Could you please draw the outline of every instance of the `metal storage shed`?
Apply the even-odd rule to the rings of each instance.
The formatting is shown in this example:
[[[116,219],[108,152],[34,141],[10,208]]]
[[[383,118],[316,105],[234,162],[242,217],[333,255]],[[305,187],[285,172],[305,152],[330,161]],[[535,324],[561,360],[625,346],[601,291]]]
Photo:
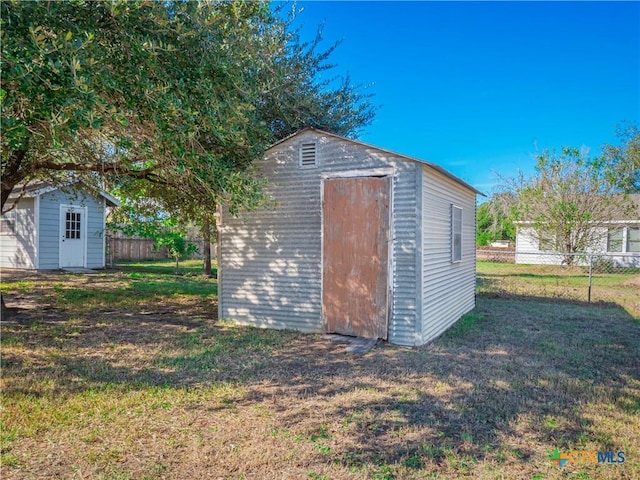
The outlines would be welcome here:
[[[105,264],[105,237],[104,232],[107,207],[119,205],[119,201],[106,192],[90,193],[78,183],[61,187],[40,182],[26,186],[17,186],[9,197],[6,207],[15,202],[15,207],[4,215],[0,227],[0,267],[27,269],[53,269],[73,267],[94,268],[103,268]]]
[[[255,165],[267,180],[266,193],[273,198],[273,206],[233,217],[223,207],[219,229],[219,317],[254,326],[314,332],[329,332],[384,339],[396,344],[410,346],[420,345],[434,339],[475,306],[475,196],[479,191],[436,165],[312,128],[305,128],[271,147]]]

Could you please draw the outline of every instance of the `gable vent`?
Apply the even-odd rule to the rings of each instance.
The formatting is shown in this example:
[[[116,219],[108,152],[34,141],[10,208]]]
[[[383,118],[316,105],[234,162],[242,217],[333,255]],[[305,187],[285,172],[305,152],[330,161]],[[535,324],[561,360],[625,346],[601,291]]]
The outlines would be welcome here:
[[[309,167],[316,166],[317,160],[316,143],[303,143],[300,148],[300,166],[305,167]]]

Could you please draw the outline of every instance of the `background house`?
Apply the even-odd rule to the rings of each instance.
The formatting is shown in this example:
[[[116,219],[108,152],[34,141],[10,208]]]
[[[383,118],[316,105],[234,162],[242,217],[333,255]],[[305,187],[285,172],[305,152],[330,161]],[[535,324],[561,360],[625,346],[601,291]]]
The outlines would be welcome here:
[[[640,267],[640,194],[633,194],[629,197],[635,205],[634,214],[629,218],[612,219],[606,227],[598,227],[597,241],[584,253],[597,254],[607,258],[613,265],[623,267]],[[526,222],[516,222],[517,229],[516,236],[516,251],[515,262],[525,264],[536,264],[561,265],[564,257],[556,254],[549,242],[546,242],[537,235],[535,228]]]
[[[438,336],[475,305],[475,196],[479,191],[435,165],[308,127],[273,146],[256,165],[268,181],[266,192],[275,201],[272,208],[243,213],[236,219],[223,210],[220,223],[219,317],[257,326],[315,332],[333,332],[372,338],[382,338],[401,345],[420,345]]]
[[[105,219],[108,206],[118,206],[118,200],[105,192],[93,194],[77,185],[63,188],[41,183],[15,188],[6,205],[17,202],[15,208],[3,215],[0,227],[0,266],[6,268],[39,269],[54,269],[70,267],[101,268],[105,267]]]

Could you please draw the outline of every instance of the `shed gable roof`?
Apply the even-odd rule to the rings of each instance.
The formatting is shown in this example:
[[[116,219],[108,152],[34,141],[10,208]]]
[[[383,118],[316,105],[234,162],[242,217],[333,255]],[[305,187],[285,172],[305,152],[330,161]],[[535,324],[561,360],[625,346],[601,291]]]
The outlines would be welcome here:
[[[373,149],[383,153],[388,154],[410,161],[416,162],[427,166],[441,173],[455,182],[479,195],[486,196],[482,192],[438,165],[427,161],[396,152],[342,136],[313,127],[305,127],[300,130],[286,137],[270,146],[266,152],[306,132],[311,131],[326,136],[351,143],[358,146],[369,149]]]
[[[28,198],[34,198],[53,191],[63,188],[61,185],[56,185],[43,181],[39,181],[23,185],[16,185],[10,195],[8,200],[13,201],[21,197]],[[116,207],[120,205],[120,201],[116,198],[103,190],[98,190],[98,194],[107,201],[107,205]],[[70,182],[68,186],[78,182]]]

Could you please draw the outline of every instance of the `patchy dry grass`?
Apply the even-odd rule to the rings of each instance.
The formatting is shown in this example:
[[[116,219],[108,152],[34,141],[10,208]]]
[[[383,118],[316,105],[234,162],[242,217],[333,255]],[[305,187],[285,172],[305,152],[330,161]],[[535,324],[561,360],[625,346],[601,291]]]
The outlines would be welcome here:
[[[569,267],[542,265],[528,265],[494,262],[477,262],[478,292],[486,295],[496,295],[504,297],[521,296],[587,301],[588,297],[588,270],[584,267]],[[591,299],[594,303],[619,305],[635,318],[640,320],[640,270],[631,268],[606,271],[595,271],[592,278]]]
[[[119,261],[116,268],[120,270],[172,275],[175,274],[175,261],[167,259],[154,260],[134,261],[127,262],[123,261]],[[187,259],[179,262],[178,275],[198,275],[202,273],[203,269],[203,259]],[[214,274],[217,270],[214,259],[212,270]]]
[[[187,478],[405,479],[438,478],[615,479],[640,477],[640,326],[621,309],[542,300],[479,297],[477,310],[439,340],[413,351],[382,344],[363,357],[348,356],[342,347],[318,336],[247,328],[215,321],[215,280],[198,277],[179,277],[127,271],[84,276],[53,274],[21,275],[3,274],[3,288],[11,305],[27,307],[18,318],[2,324],[2,478],[182,479]],[[570,464],[560,470],[548,457],[555,450],[624,450],[627,461],[622,465]]]

